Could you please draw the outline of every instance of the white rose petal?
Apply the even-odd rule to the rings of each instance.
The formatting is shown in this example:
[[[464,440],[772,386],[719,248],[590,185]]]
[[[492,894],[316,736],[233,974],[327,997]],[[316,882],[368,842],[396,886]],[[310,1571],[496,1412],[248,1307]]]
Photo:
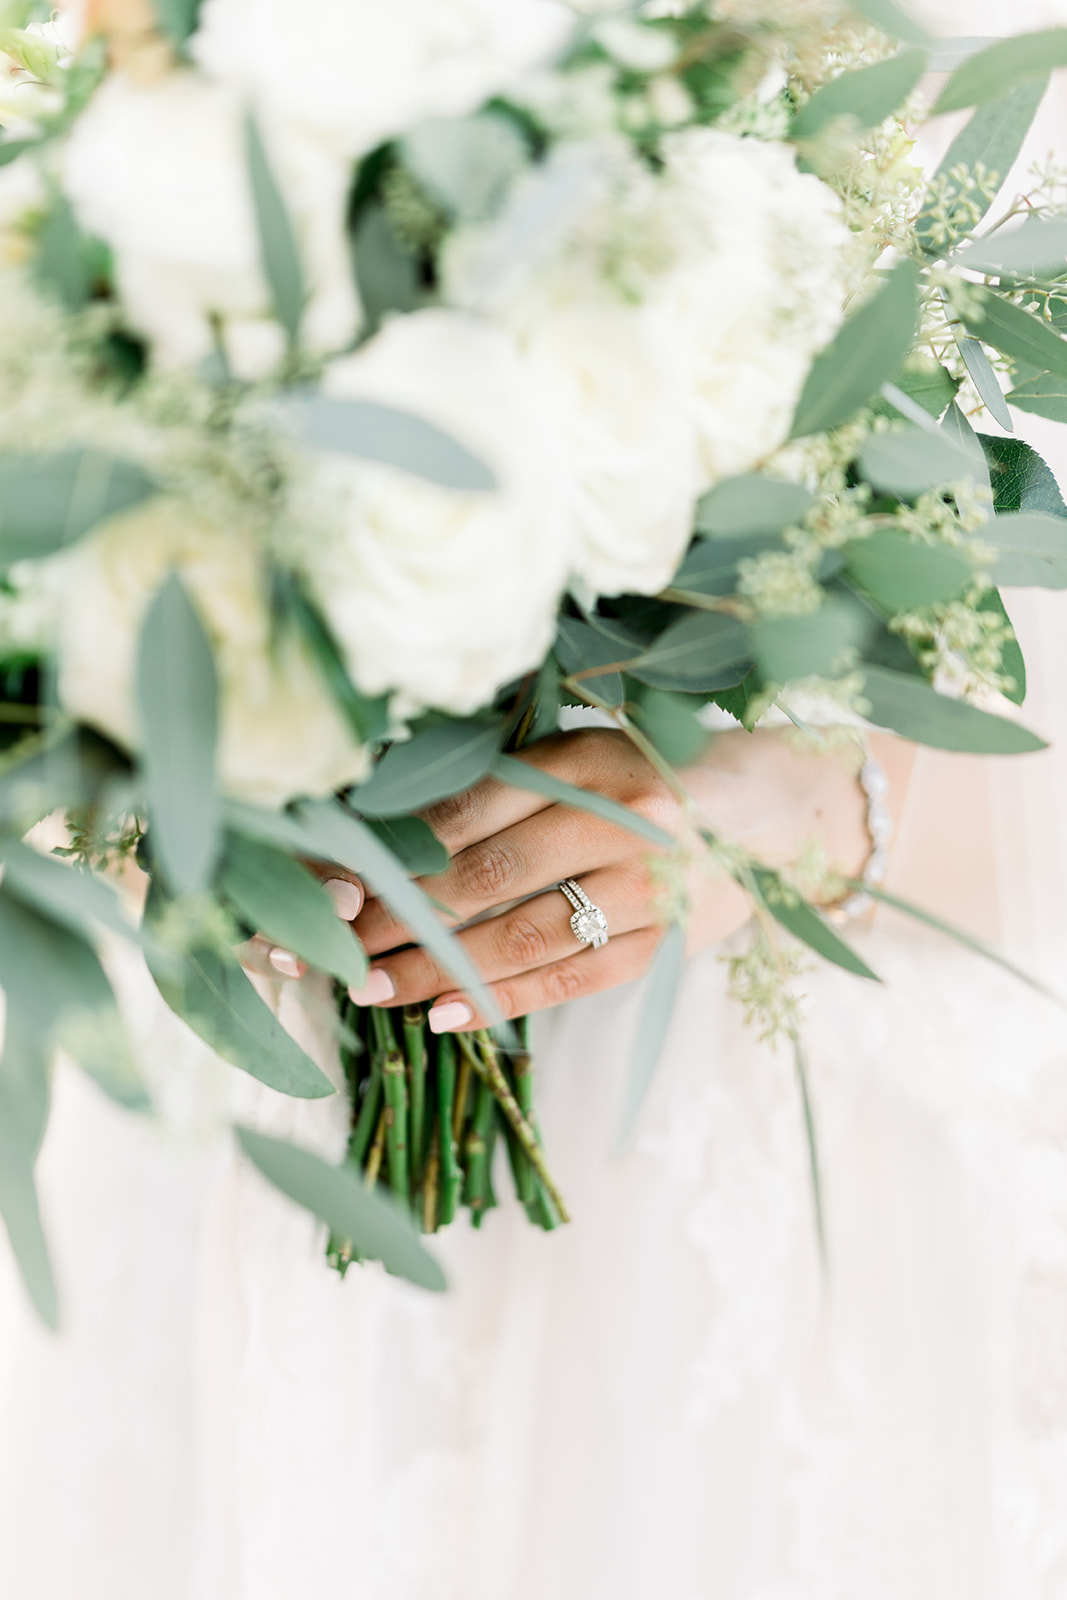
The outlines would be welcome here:
[[[291,0],[206,0],[190,50],[207,72],[252,97],[267,116],[279,115],[314,131],[352,157],[430,117],[465,114],[508,87],[529,67],[549,57],[565,41],[574,19],[556,0],[329,0],[320,0],[311,20],[295,19]]]
[[[186,506],[163,498],[145,504],[101,527],[56,563],[59,594],[59,698],[68,713],[97,727],[130,749],[140,744],[135,685],[135,664],[140,631],[148,605],[170,569],[179,571],[214,645],[220,692],[219,770],[222,786],[232,796],[272,807],[300,795],[322,795],[367,776],[370,756],[354,740],[318,672],[292,632],[273,639],[262,564],[254,539],[235,528],[223,529],[201,520]]]
[[[242,108],[230,91],[210,84],[191,72],[179,70],[155,85],[141,86],[116,73],[101,88],[74,127],[66,153],[64,186],[84,227],[104,238],[114,250],[118,285],[130,323],[147,337],[161,366],[192,365],[213,349],[212,318],[222,321],[228,356],[239,376],[255,378],[273,369],[284,349],[284,334],[272,317],[247,173]],[[358,324],[359,311],[344,226],[349,174],[347,162],[305,136],[273,121],[263,132],[276,177],[294,221],[310,294],[301,334],[310,348],[326,352],[344,347]]]
[[[368,695],[398,690],[405,705],[468,713],[486,704],[500,686],[540,664],[552,641],[557,606],[568,574],[566,480],[560,473],[558,445],[510,339],[494,327],[456,311],[428,310],[392,320],[366,347],[327,368],[323,388],[331,396],[375,400],[412,411],[447,431],[489,465],[499,489],[485,494],[444,489],[401,471],[337,455],[318,455],[312,466],[310,490],[314,516],[332,530],[304,543],[307,578],[332,627],[357,685]]]

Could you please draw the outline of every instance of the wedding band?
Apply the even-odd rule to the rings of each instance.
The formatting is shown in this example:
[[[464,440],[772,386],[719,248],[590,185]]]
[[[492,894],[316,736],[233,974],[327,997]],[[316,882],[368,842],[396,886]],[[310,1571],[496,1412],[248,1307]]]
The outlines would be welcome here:
[[[560,881],[558,887],[575,909],[570,921],[571,930],[580,944],[597,949],[606,945],[608,941],[607,920],[603,911],[592,902],[574,879]]]

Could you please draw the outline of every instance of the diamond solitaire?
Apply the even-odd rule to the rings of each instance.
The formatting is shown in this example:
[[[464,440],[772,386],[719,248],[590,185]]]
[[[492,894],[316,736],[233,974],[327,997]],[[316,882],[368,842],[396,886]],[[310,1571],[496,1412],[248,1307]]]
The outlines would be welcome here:
[[[561,882],[558,887],[575,909],[570,921],[571,930],[580,944],[591,946],[595,949],[603,947],[608,941],[607,920],[603,911],[591,901],[575,880],[569,879]]]

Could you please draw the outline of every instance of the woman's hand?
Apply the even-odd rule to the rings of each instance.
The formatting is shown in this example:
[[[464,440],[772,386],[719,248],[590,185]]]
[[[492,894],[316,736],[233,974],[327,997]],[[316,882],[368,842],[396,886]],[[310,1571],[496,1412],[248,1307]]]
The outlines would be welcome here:
[[[507,1017],[515,1017],[629,981],[645,972],[663,931],[658,912],[657,852],[644,838],[593,816],[487,779],[468,792],[434,805],[425,818],[454,857],[445,873],[421,881],[426,892],[451,911],[453,926],[486,917],[458,934]],[[779,734],[737,732],[716,737],[705,759],[682,776],[713,830],[749,849],[768,865],[785,865],[808,838],[819,836],[835,869],[848,876],[860,872],[868,850],[864,801],[846,754],[803,755]],[[522,758],[571,784],[607,795],[677,837],[685,823],[682,804],[623,734],[596,729],[553,736],[522,752]],[[354,925],[374,964],[357,1003],[398,1005],[436,1000],[428,1019],[437,1032],[470,1030],[484,1024],[474,1007],[424,949],[409,946],[409,934],[380,899],[368,899]],[[752,907],[736,882],[699,860],[686,877],[692,912],[688,932],[690,950],[722,940],[747,920]],[[579,946],[570,927],[571,906],[555,885],[573,876],[608,919],[609,943],[601,949]]]
[[[488,983],[503,1014],[512,1018],[629,981],[645,972],[663,931],[659,912],[664,856],[636,833],[488,778],[471,790],[436,804],[424,816],[453,857],[445,873],[421,880],[421,887],[451,914],[444,919],[455,927],[483,917],[457,935]],[[852,746],[815,753],[799,750],[788,734],[738,731],[715,736],[704,758],[680,775],[711,830],[771,867],[790,864],[805,844],[818,839],[832,870],[846,877],[859,875],[869,850],[865,801],[855,777],[856,753]],[[379,899],[365,898],[355,878],[324,866],[321,870],[339,911],[354,927],[373,962],[366,985],[352,996],[359,1004],[398,1005],[435,1001],[428,1018],[434,1031],[463,1031],[484,1025],[475,1007]],[[521,758],[577,787],[605,794],[680,839],[685,831],[685,808],[623,733],[591,729],[552,736],[523,751]],[[725,938],[747,920],[752,908],[742,888],[698,851],[683,883],[691,903],[687,946],[692,952]],[[610,942],[601,949],[579,946],[570,927],[571,907],[556,885],[572,876],[606,915]],[[292,954],[265,946],[258,957],[284,976],[298,976],[304,969]],[[881,760],[904,750],[899,741],[875,738]]]

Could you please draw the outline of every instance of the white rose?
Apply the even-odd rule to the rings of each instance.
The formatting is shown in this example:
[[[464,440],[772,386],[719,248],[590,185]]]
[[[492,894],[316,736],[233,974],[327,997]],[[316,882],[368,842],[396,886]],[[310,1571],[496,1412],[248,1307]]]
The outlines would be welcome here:
[[[655,593],[670,580],[691,537],[694,500],[699,488],[691,396],[673,346],[671,328],[655,304],[642,300],[611,267],[617,240],[627,247],[626,212],[648,205],[647,189],[654,181],[621,146],[604,145],[603,159],[591,166],[577,227],[570,226],[550,255],[484,295],[495,317],[512,332],[552,415],[576,488],[570,543],[571,575],[593,594]],[[482,296],[483,263],[494,251],[494,227],[456,233],[445,254],[445,291],[459,303],[476,304]],[[566,148],[522,184],[526,193],[539,184],[548,192],[569,159]]]
[[[326,530],[302,542],[308,580],[333,629],[355,682],[368,695],[397,690],[405,707],[435,707],[464,715],[488,703],[500,686],[540,664],[553,639],[556,610],[568,573],[566,486],[558,467],[558,446],[508,335],[460,312],[433,309],[394,319],[359,352],[328,367],[322,386],[330,396],[374,400],[414,412],[448,432],[488,465],[497,479],[498,489],[484,493],[444,489],[399,470],[334,454],[319,454],[311,468],[312,515]]]
[[[136,706],[135,667],[140,630],[149,604],[171,568],[179,571],[213,645],[220,692],[219,772],[222,786],[231,796],[274,807],[298,795],[322,795],[366,777],[370,764],[367,751],[356,743],[315,666],[292,632],[274,638],[262,562],[255,540],[236,526],[224,528],[198,518],[188,506],[162,497],[138,507],[98,529],[57,561],[59,596],[58,698],[70,715],[94,725],[130,749],[141,742]]]
[[[827,344],[842,320],[848,235],[837,198],[817,177],[798,173],[791,147],[706,129],[692,129],[668,136],[662,143],[666,164],[648,220],[649,231],[669,257],[669,264],[649,292],[662,306],[672,328],[676,354],[692,396],[705,484],[749,469],[784,441],[814,355]]]
[[[99,90],[73,128],[66,154],[63,184],[84,227],[104,238],[114,251],[119,292],[131,324],[149,338],[156,359],[164,366],[195,365],[213,350],[213,318],[221,322],[228,357],[240,377],[258,378],[273,369],[283,352],[285,335],[272,316],[247,172],[242,106],[231,92],[182,69],[147,87],[116,73]],[[344,226],[350,172],[347,163],[324,146],[274,120],[261,128],[272,166],[294,222],[310,294],[301,332],[308,347],[325,352],[344,347],[358,324],[359,310]]]
[[[550,56],[565,40],[574,21],[569,11],[552,0],[319,0],[311,23],[295,19],[291,0],[206,0],[190,50],[206,71],[250,96],[267,116],[279,115],[314,130],[351,157],[428,118],[469,113],[495,93],[505,91],[529,66]]]

